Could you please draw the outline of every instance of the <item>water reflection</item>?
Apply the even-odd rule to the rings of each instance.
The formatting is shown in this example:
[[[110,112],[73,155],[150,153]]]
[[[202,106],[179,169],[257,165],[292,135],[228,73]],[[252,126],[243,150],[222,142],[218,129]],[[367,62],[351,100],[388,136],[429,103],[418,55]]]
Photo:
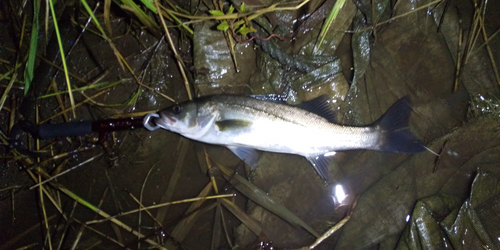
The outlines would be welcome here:
[[[342,185],[338,184],[334,186],[332,196],[333,201],[336,206],[340,206],[345,204],[343,202],[346,200],[347,196],[346,191],[345,193],[344,188]]]
[[[323,156],[326,157],[334,156],[336,153],[334,150],[333,152],[329,152],[324,154]]]

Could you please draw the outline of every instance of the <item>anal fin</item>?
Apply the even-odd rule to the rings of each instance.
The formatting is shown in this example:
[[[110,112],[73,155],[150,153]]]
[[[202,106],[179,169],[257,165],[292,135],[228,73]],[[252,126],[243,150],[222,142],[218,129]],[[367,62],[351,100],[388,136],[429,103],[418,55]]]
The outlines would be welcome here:
[[[319,176],[323,179],[327,181],[328,181],[329,177],[329,173],[328,168],[333,157],[331,157],[332,153],[326,153],[328,154],[324,154],[306,157],[307,159],[315,169]]]

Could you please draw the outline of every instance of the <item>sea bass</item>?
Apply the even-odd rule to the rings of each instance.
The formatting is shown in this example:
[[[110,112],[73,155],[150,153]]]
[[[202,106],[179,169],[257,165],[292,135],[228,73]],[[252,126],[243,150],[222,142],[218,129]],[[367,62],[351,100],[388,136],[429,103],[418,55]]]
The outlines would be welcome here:
[[[196,100],[187,102],[147,115],[144,119],[144,126],[151,130],[162,128],[179,134],[190,139],[206,143],[226,146],[230,150],[247,164],[254,168],[257,164],[258,158],[257,150],[301,155],[308,159],[322,178],[328,179],[328,154],[336,151],[356,149],[362,149],[402,153],[415,153],[423,151],[425,147],[414,136],[407,127],[411,110],[411,104],[408,97],[401,98],[380,118],[370,126],[362,127],[346,126],[335,124],[334,119],[335,114],[329,105],[327,96],[322,96],[296,106],[289,105],[281,101],[267,101],[273,98],[227,95],[214,95],[200,98]]]

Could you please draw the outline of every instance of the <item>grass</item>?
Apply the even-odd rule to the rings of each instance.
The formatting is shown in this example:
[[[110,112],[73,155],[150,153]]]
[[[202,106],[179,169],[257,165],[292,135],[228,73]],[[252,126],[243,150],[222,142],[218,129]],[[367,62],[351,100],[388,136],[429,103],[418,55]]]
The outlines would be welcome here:
[[[73,95],[71,90],[72,88],[71,83],[69,77],[69,72],[66,61],[66,55],[64,51],[61,36],[58,25],[57,15],[54,9],[54,5],[53,0],[49,0],[48,2],[50,7],[51,14],[53,18],[54,30],[55,31],[59,47],[62,65],[63,65],[66,84],[68,90],[68,94],[70,101],[71,106],[71,110],[73,114],[73,117],[76,118],[75,103]],[[36,10],[34,14],[34,16],[39,14],[38,10]],[[38,19],[37,15],[35,19]],[[32,38],[36,39],[36,36]],[[35,5],[36,9],[37,5]]]
[[[319,51],[320,47],[324,40],[326,36],[326,34],[330,29],[331,25],[337,17],[345,2],[345,0],[338,0],[340,1],[336,1],[336,2],[324,24],[319,35],[319,39],[316,44],[314,50],[315,52]]]

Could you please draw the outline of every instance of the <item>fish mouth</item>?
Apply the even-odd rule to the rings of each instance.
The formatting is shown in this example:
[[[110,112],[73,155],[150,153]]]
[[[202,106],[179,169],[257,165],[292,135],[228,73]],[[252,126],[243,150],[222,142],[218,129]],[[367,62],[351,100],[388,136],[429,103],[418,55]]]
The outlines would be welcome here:
[[[161,117],[156,119],[155,123],[160,127],[168,130],[172,127],[177,123],[177,119],[173,117],[162,115]]]
[[[168,117],[166,117],[167,123],[169,123],[171,125],[175,124],[177,121],[178,120],[173,117],[166,116]]]

